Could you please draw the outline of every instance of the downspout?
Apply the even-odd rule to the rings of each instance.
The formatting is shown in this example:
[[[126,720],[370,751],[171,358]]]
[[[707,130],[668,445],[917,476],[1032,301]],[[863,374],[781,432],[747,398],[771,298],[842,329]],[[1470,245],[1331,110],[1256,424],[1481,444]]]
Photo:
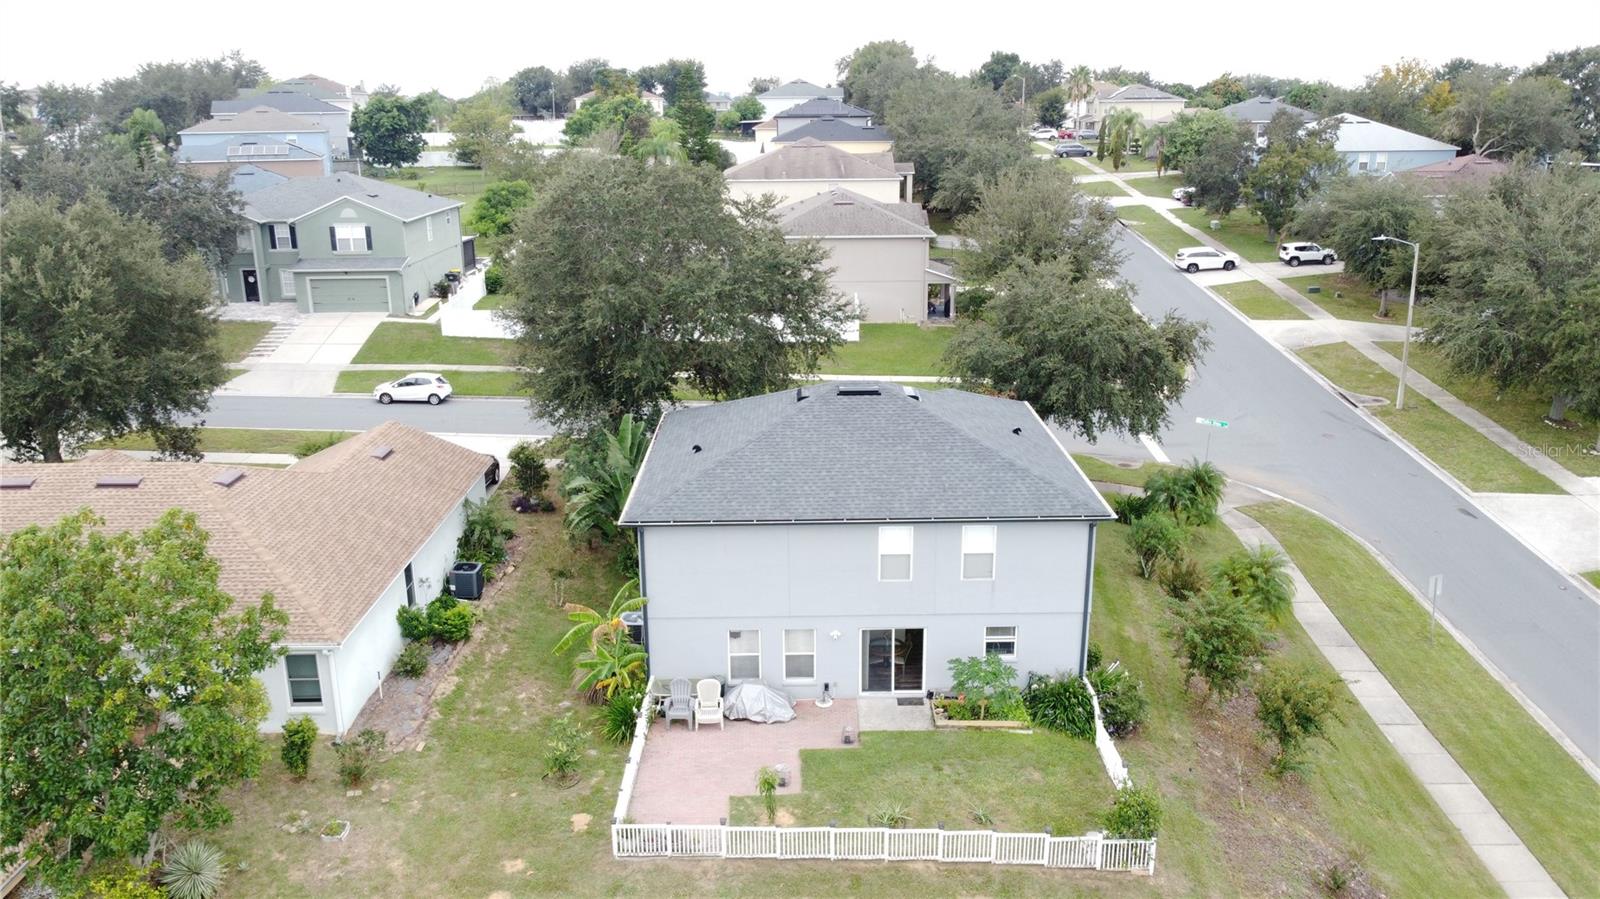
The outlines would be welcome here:
[[[328,666],[335,733],[336,738],[342,739],[345,729],[339,695],[339,686],[336,663],[336,649],[331,650],[324,650],[328,660]]]
[[[639,587],[641,595],[646,598],[646,605],[642,608],[644,636],[644,647],[648,658],[650,651],[651,629],[649,623],[649,611],[648,594],[646,586],[645,543],[645,528],[640,527],[635,529]]]
[[[1079,675],[1086,675],[1092,601],[1094,565],[1097,523],[1090,521],[1084,594],[1082,634],[1080,653]]]
[[[251,221],[252,245],[252,260],[257,280],[258,302],[264,305],[269,301],[266,288],[267,282],[266,273],[261,263],[262,253],[260,228],[262,224]],[[247,300],[247,287],[241,282],[241,289],[245,291],[245,295],[241,297],[241,302]]]

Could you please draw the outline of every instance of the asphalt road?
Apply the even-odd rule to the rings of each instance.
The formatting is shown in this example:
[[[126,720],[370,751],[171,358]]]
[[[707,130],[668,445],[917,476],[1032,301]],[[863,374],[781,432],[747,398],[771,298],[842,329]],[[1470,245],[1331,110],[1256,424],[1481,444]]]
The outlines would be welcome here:
[[[1148,247],[1126,234],[1123,272],[1139,289],[1138,306],[1155,318],[1170,310],[1210,324],[1213,347],[1159,442],[1174,461],[1204,456],[1210,436],[1209,458],[1231,476],[1293,498],[1333,518],[1370,542],[1413,584],[1425,587],[1431,574],[1444,574],[1445,585],[1438,609],[1543,710],[1591,760],[1600,761],[1600,605],[1375,428]],[[1123,450],[1131,457],[1149,457],[1136,442],[1101,440],[1101,452]],[[1231,427],[1221,431],[1194,423],[1196,417],[1226,420]]]
[[[1600,606],[1385,436],[1142,243],[1124,235],[1127,258],[1122,271],[1139,289],[1138,306],[1156,318],[1170,310],[1211,324],[1212,349],[1159,442],[1174,461],[1207,455],[1231,476],[1290,497],[1328,515],[1369,541],[1413,584],[1425,585],[1433,573],[1446,576],[1439,610],[1525,692],[1592,760],[1600,761]],[[438,407],[396,404],[386,407],[358,398],[236,397],[224,395],[214,398],[206,423],[221,427],[362,429],[392,418],[437,432],[547,435],[554,429],[531,417],[524,400],[454,399]],[[1106,436],[1095,446],[1066,437],[1068,447],[1143,459],[1150,455],[1137,441]],[[1197,416],[1226,420],[1231,426],[1222,432],[1193,423]]]

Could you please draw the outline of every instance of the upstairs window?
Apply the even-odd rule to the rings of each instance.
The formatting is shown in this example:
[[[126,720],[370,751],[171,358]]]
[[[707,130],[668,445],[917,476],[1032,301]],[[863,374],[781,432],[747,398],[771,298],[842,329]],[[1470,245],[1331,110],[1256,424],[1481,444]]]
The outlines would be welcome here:
[[[995,554],[997,537],[997,527],[992,525],[968,525],[962,527],[962,580],[993,580],[995,569]]]
[[[371,232],[369,227],[359,224],[337,224],[330,227],[332,248],[335,252],[348,253],[368,252],[372,249]]]
[[[879,581],[910,581],[912,577],[912,564],[914,528],[909,526],[886,526],[878,528]]]

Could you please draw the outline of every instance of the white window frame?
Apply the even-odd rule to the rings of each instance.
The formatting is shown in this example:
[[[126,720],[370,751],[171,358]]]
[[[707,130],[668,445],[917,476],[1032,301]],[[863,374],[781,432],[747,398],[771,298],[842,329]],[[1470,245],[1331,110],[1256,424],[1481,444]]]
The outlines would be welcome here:
[[[998,533],[996,525],[963,525],[961,532],[961,580],[966,581],[994,581],[997,567],[997,551]],[[988,576],[981,577],[969,576],[967,568],[967,558],[969,556],[988,555],[990,560],[990,571]],[[979,541],[978,535],[987,533],[987,551],[975,546],[969,550],[969,535],[973,535],[974,541]]]
[[[729,682],[761,679],[762,663],[760,648],[760,629],[730,628],[727,634],[727,673]],[[735,632],[741,635],[748,634],[754,634],[756,648],[755,652],[741,652],[735,653],[733,643]],[[744,676],[734,675],[734,658],[751,658],[755,658],[756,672],[753,676]]]
[[[426,240],[431,243],[434,239],[434,230],[432,216],[425,217],[426,236]]]
[[[878,527],[877,577],[880,582],[902,583],[911,581],[914,575],[915,535],[915,527],[910,525],[886,526]],[[884,578],[883,562],[886,556],[899,556],[904,555],[907,559],[907,575],[903,578]],[[905,552],[886,552],[886,542],[901,534],[905,535]],[[898,549],[890,545],[889,549]]]
[[[294,274],[291,269],[283,268],[279,270],[281,295],[285,298],[292,298],[296,297],[296,290]]]
[[[785,683],[813,683],[816,679],[816,629],[799,628],[797,629],[783,629],[783,679]],[[812,674],[808,676],[791,676],[789,668],[790,658],[810,657]],[[811,647],[809,652],[793,651],[789,648],[789,636],[792,633],[796,634],[805,633],[811,634]]]
[[[1375,152],[1373,158],[1373,171],[1378,172],[1384,172],[1388,170],[1387,163],[1387,152]]]
[[[273,230],[275,243],[278,250],[288,250],[293,248],[294,242],[290,224],[284,223],[275,223],[270,226]]]
[[[284,667],[288,700],[289,706],[293,708],[321,708],[324,704],[326,697],[321,678],[321,668],[316,653],[290,653],[285,656]],[[316,671],[315,679],[318,689],[318,699],[314,701],[299,701],[294,698],[294,683],[298,681],[305,681],[309,678],[296,678],[290,672],[289,659],[299,657],[310,658]]]
[[[984,627],[984,637],[983,650],[985,655],[993,654],[1004,660],[1012,660],[1016,658],[1019,641],[1019,628],[1015,625],[994,625]],[[991,652],[990,648],[991,644],[1009,642],[1012,646],[1012,653]],[[993,634],[990,632],[998,629],[1007,629],[1011,632],[1009,636]]]
[[[1360,153],[1357,158],[1357,171],[1361,172],[1365,172],[1369,170],[1370,164],[1369,154],[1365,153]]]
[[[334,229],[336,248],[334,252],[338,254],[366,254],[371,252],[367,246],[367,225],[363,223],[334,223]],[[357,249],[346,249],[342,247],[347,240],[345,234],[348,229],[353,229],[356,236],[355,241],[357,245]]]

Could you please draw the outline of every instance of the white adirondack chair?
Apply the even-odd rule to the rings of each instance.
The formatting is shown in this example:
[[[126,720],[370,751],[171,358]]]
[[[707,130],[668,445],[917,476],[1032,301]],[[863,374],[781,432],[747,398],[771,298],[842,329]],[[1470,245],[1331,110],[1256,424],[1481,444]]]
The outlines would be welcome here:
[[[696,728],[701,723],[708,723],[714,719],[721,730],[724,726],[724,707],[720,684],[716,679],[706,678],[698,681],[696,685],[696,697],[694,709],[694,717]]]

